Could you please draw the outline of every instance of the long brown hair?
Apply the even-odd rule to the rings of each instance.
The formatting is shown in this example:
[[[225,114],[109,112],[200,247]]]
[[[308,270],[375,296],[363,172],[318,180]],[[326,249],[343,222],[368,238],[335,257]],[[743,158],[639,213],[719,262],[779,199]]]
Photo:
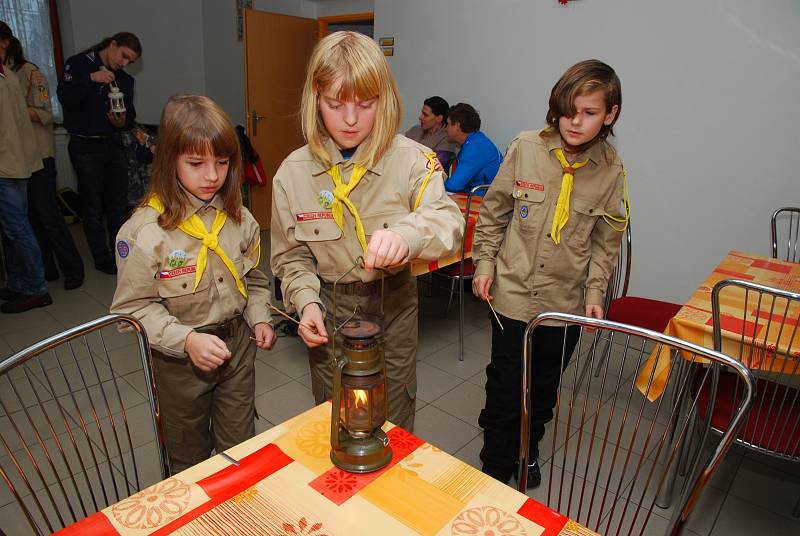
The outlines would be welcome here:
[[[240,188],[242,181],[242,169],[239,142],[230,117],[209,97],[193,95],[178,95],[170,98],[163,111],[158,130],[158,139],[148,193],[141,205],[146,206],[151,195],[157,195],[164,204],[165,210],[158,220],[159,225],[166,230],[174,229],[184,218],[190,201],[185,191],[180,187],[177,172],[177,159],[185,154],[211,154],[215,156],[229,158],[229,168],[225,182],[217,193],[222,199],[225,211],[236,223],[241,223],[242,198]]]
[[[317,43],[310,59],[301,101],[301,123],[304,136],[315,159],[327,167],[332,164],[323,143],[330,137],[319,114],[319,95],[341,78],[341,85],[336,98],[346,101],[378,97],[376,119],[372,131],[362,143],[368,149],[362,153],[365,161],[357,163],[370,167],[377,163],[388,149],[398,131],[402,114],[402,106],[397,88],[389,66],[380,47],[371,39],[363,34],[347,31],[340,31],[328,35]]]
[[[138,37],[134,34],[130,32],[118,32],[112,36],[104,38],[99,42],[87,48],[83,53],[98,52],[108,47],[112,41],[116,42],[117,46],[123,46],[128,48],[137,54],[138,58],[142,56],[142,46]]]
[[[549,101],[549,109],[546,116],[549,131],[558,132],[558,125],[560,117],[571,117],[575,115],[575,97],[584,96],[599,90],[604,92],[606,113],[610,112],[616,104],[617,113],[610,125],[603,125],[596,138],[586,145],[590,145],[598,140],[605,140],[609,135],[613,135],[613,127],[620,115],[622,102],[621,91],[621,83],[613,68],[601,61],[594,59],[590,59],[578,63],[569,68],[561,77],[552,89]]]

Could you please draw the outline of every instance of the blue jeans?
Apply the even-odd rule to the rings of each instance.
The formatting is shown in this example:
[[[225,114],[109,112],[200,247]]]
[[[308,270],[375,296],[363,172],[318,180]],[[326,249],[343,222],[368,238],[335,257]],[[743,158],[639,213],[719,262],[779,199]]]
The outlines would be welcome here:
[[[44,276],[44,272],[40,250],[28,218],[27,209],[27,179],[18,179],[0,178],[0,226],[7,241],[9,249],[8,254],[8,288],[12,291],[27,295],[40,295],[47,292],[47,287]]]
[[[68,145],[68,152],[78,180],[78,193],[80,197],[85,234],[95,264],[114,264],[114,245],[118,231],[127,218],[127,186],[128,182],[127,165],[120,140],[117,136],[106,138],[84,138],[72,135]]]

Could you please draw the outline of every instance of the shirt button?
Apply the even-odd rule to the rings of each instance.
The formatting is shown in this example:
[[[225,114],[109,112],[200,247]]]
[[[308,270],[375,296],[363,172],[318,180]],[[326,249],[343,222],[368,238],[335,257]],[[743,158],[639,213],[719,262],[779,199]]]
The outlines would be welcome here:
[[[187,288],[187,284],[185,283],[183,283],[182,286],[182,288],[185,288],[183,289]]]
[[[527,193],[523,195],[525,196],[523,197],[528,198],[528,194]]]
[[[314,230],[314,234],[317,235],[319,234],[319,229],[315,228]]]
[[[384,222],[383,224],[383,228],[386,229],[388,228],[388,223]]]
[[[540,264],[540,268],[544,268],[545,265],[544,264]]]
[[[223,282],[223,278],[221,275],[218,279],[218,282],[222,283]]]
[[[533,296],[538,296],[538,291],[536,292],[535,293],[534,291]]]
[[[547,235],[548,239],[549,238],[551,237],[551,233],[548,232]]]
[[[593,209],[589,209],[588,213],[589,212],[591,215],[593,213]]]

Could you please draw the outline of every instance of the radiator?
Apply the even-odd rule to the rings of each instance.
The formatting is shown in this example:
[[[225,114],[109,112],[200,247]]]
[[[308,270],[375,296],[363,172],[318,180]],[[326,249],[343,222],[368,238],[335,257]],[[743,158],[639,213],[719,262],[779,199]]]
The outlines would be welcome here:
[[[67,146],[68,146],[69,136],[67,132],[63,127],[54,129],[54,156],[57,175],[57,189],[68,187],[77,191],[77,181],[75,173],[70,161]]]

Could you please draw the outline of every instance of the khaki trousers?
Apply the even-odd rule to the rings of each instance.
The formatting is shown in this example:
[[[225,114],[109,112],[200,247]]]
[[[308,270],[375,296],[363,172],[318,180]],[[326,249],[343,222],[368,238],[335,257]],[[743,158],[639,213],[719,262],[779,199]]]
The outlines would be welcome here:
[[[382,337],[385,355],[388,404],[388,420],[409,431],[413,431],[417,385],[416,378],[416,358],[418,334],[418,299],[416,279],[407,274],[397,276],[405,280],[395,285],[386,284],[382,318],[380,312],[380,292],[367,296],[343,295],[337,291],[337,320],[339,324],[352,315],[355,307],[359,305],[359,313],[354,318],[376,322],[382,329]],[[330,344],[308,350],[313,393],[317,404],[332,398],[333,372]],[[320,296],[327,311],[326,327],[329,337],[333,332],[333,310],[332,285],[323,282]],[[336,338],[336,353],[342,348],[341,337]]]
[[[221,452],[255,435],[254,409],[256,345],[249,338],[253,333],[242,317],[237,317],[224,332],[215,331],[215,326],[197,329],[201,332],[216,334],[222,338],[233,356],[215,371],[203,372],[195,367],[188,356],[181,358],[168,357],[156,351],[152,351],[160,407],[172,475],[209,458],[212,451]]]

